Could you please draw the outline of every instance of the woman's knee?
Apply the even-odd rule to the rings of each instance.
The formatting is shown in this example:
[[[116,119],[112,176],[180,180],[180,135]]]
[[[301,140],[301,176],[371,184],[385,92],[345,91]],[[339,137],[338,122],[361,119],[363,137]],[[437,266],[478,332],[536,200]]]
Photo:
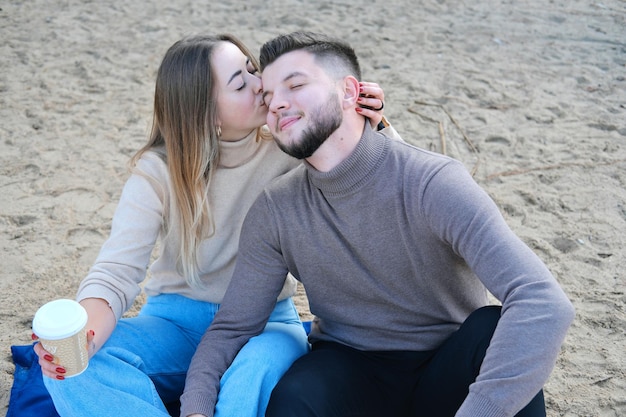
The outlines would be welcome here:
[[[268,323],[263,333],[249,340],[242,350],[247,350],[251,355],[256,356],[260,354],[268,360],[284,360],[291,363],[309,351],[309,346],[306,334],[302,326],[296,324],[274,323]]]

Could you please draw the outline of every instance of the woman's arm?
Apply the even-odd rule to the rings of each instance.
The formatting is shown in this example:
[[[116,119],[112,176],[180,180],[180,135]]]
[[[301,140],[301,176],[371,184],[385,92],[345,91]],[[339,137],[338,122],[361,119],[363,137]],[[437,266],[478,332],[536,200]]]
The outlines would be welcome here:
[[[146,267],[149,263],[152,251],[159,234],[162,223],[163,202],[164,198],[162,188],[159,184],[165,184],[165,164],[155,155],[147,156],[139,161],[143,171],[154,180],[148,180],[147,176],[134,174],[127,181],[122,192],[112,223],[110,236],[101,248],[98,258],[79,287],[77,298],[88,314],[88,322],[86,327],[89,357],[93,356],[109,338],[115,327],[118,320],[131,304],[140,290],[140,284],[145,278]],[[64,369],[53,362],[55,358],[38,343],[34,347],[44,375],[56,379],[63,379]],[[33,335],[34,341],[38,337]]]
[[[95,298],[86,298],[79,303],[84,307],[88,314],[88,321],[86,327],[88,335],[89,355],[90,358],[97,352],[108,339],[116,326],[116,321],[115,316],[107,301],[103,299]]]

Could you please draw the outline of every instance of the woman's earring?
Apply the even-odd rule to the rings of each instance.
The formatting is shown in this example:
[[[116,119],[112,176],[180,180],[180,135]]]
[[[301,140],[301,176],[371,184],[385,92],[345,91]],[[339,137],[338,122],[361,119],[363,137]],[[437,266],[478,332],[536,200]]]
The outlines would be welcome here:
[[[216,132],[218,138],[221,137],[222,131],[221,126],[217,126],[216,131]]]

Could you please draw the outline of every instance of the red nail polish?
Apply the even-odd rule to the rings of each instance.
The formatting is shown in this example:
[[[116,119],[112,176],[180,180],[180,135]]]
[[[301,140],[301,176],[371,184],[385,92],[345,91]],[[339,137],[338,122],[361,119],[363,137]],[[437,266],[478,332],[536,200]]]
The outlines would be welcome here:
[[[33,341],[37,340],[38,338],[36,334],[32,333],[31,338]]]
[[[359,91],[362,92],[363,92],[364,88],[361,86],[360,85]]]
[[[66,371],[63,367],[57,367],[56,370],[56,372],[60,373],[64,373],[62,374],[66,373]]]
[[[360,107],[356,107],[355,110],[357,113],[360,113],[364,110]]]
[[[65,377],[61,375],[57,375],[56,378],[58,380],[64,380],[65,378]]]
[[[44,354],[44,359],[51,362],[53,359],[53,357],[51,355],[47,354],[45,356]]]
[[[94,330],[90,330],[89,332],[91,336],[95,336],[95,334]]]

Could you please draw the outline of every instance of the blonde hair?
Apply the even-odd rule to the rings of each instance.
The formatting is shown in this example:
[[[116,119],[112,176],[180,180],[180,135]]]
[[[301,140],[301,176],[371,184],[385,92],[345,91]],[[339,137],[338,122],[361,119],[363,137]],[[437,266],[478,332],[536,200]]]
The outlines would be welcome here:
[[[215,234],[215,226],[209,202],[209,191],[212,179],[219,163],[219,134],[218,130],[215,79],[211,63],[212,54],[216,45],[222,42],[231,42],[250,58],[251,64],[258,68],[258,63],[241,42],[231,35],[198,35],[181,39],[168,49],[158,70],[155,91],[152,130],[147,144],[137,151],[130,161],[133,170],[143,154],[150,150],[155,151],[166,161],[174,195],[170,203],[171,210],[164,207],[164,233],[171,232],[173,223],[178,223],[179,241],[177,268],[191,286],[203,286],[199,277],[198,252],[201,241]],[[262,129],[258,129],[257,137],[263,136]]]

